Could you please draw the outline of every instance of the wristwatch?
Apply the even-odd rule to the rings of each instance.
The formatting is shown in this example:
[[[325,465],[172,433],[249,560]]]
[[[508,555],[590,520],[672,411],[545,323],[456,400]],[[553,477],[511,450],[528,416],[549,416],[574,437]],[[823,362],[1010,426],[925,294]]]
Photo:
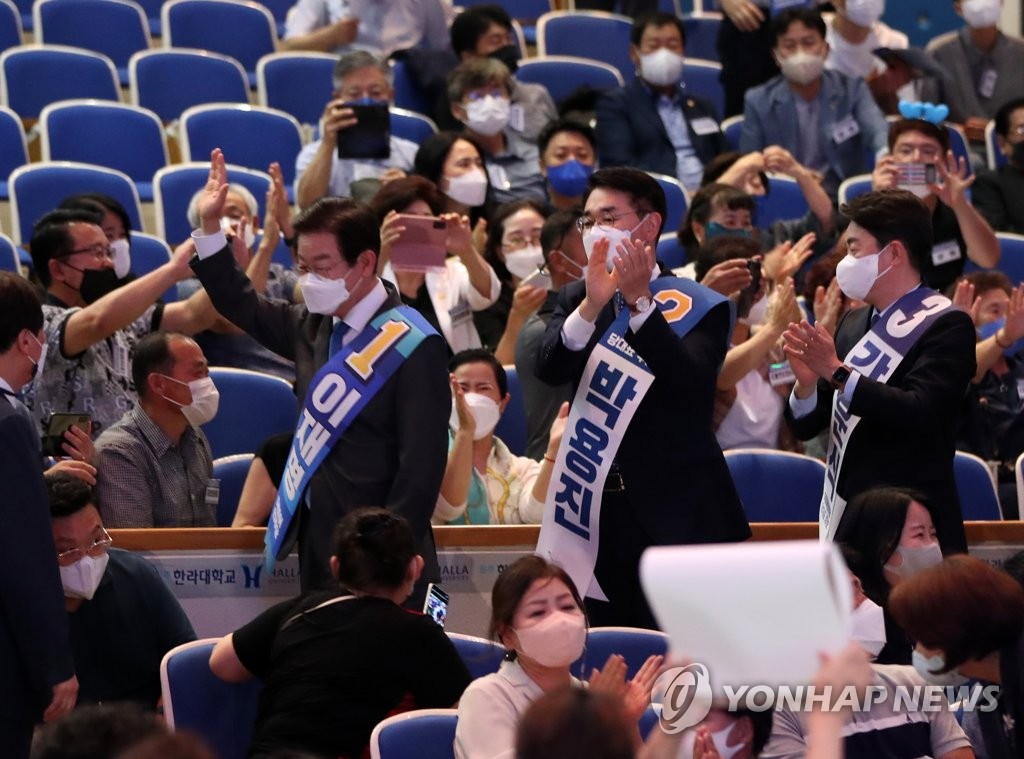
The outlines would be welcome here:
[[[837,368],[830,379],[830,383],[834,389],[841,390],[850,376],[852,371],[848,366],[842,365]]]
[[[638,315],[646,312],[654,304],[650,295],[642,295],[632,304],[628,304],[630,311],[633,315]]]

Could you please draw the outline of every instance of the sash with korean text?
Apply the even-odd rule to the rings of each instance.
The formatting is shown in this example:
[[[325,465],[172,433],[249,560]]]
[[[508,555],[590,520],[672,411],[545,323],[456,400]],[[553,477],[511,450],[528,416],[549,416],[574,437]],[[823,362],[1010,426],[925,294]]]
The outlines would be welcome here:
[[[279,490],[275,499],[265,538],[265,566],[269,572],[282,553],[290,549],[289,528],[313,474],[355,418],[426,337],[435,334],[435,330],[412,308],[399,306],[377,316],[353,339],[325,363],[313,378],[302,407]]]
[[[574,398],[552,473],[541,530],[536,553],[564,567],[583,596],[607,601],[593,574],[598,550],[601,505],[605,481],[629,423],[655,378],[648,366],[626,339],[630,312],[624,307],[591,353]],[[653,301],[677,336],[682,339],[713,307],[726,299],[691,280],[665,277],[654,280],[651,285]]]
[[[884,384],[890,379],[908,352],[937,319],[953,307],[950,300],[933,290],[922,287],[903,295],[871,328],[846,356],[844,363],[865,378]],[[836,492],[847,446],[861,418],[851,413],[848,404],[840,392],[834,392],[826,474],[819,518],[819,532],[821,539],[832,540],[845,510],[846,500]]]

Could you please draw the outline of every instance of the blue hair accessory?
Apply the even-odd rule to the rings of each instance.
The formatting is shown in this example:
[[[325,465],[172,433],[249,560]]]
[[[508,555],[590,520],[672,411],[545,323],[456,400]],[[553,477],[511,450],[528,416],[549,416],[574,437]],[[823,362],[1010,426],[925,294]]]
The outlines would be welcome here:
[[[899,112],[904,118],[924,120],[936,125],[941,125],[949,115],[950,111],[948,106],[944,104],[936,104],[925,102],[920,102],[900,101],[898,107]]]

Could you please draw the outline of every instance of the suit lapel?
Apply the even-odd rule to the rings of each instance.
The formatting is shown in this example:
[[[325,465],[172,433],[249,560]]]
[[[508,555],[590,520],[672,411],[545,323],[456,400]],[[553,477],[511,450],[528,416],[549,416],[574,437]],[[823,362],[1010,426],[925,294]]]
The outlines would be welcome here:
[[[648,120],[653,128],[667,141],[671,143],[663,122],[658,112],[656,97],[643,86],[638,79],[630,84],[630,110],[639,118]]]

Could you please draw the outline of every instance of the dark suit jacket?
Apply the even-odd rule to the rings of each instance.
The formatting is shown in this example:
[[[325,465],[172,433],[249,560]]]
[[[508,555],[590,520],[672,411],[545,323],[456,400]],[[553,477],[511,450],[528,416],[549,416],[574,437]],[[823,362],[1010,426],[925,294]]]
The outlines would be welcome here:
[[[299,509],[300,566],[303,589],[315,588],[329,578],[328,560],[333,551],[332,532],[339,519],[356,507],[385,506],[409,520],[425,560],[424,579],[435,581],[440,578],[430,522],[447,461],[447,426],[451,403],[447,366],[447,347],[442,337],[433,335],[426,338],[358,415],[314,474],[308,490],[312,509]],[[272,351],[296,363],[297,397],[304,399],[315,372],[327,362],[333,317],[312,314],[303,306],[271,301],[256,294],[246,276],[236,265],[228,247],[204,260],[194,259],[193,268],[220,313]],[[402,304],[393,287],[387,286],[389,294],[381,312]]]
[[[655,378],[626,431],[615,458],[625,483],[630,508],[652,544],[703,543],[745,540],[751,533],[723,456],[712,431],[712,414],[717,373],[726,353],[731,322],[730,305],[723,302],[714,308],[681,340],[659,312],[651,314],[637,333],[627,329],[626,340],[647,363]],[[609,302],[596,320],[594,333],[584,350],[570,351],[559,334],[566,318],[581,302],[585,293],[584,282],[575,282],[563,287],[538,353],[537,376],[549,384],[573,383],[574,394],[592,350],[614,320],[614,306]]]
[[[17,413],[5,396],[0,393],[0,477],[4,490],[0,503],[0,518],[4,526],[0,531],[0,554],[4,558],[5,571],[0,574],[0,721],[37,721],[52,698],[52,686],[70,678],[74,673],[68,635],[68,623],[49,514],[49,506],[38,454],[38,436],[26,419]]]
[[[872,487],[887,485],[918,490],[931,504],[943,550],[966,551],[966,542],[953,468],[956,435],[962,400],[976,368],[974,327],[968,314],[958,310],[942,315],[917,341],[886,384],[859,377],[849,410],[862,418],[848,444],[837,486],[838,494],[847,500]],[[822,379],[817,386],[817,405],[812,413],[794,419],[787,402],[786,414],[798,439],[810,439],[830,425],[834,389]],[[835,341],[838,356],[843,359],[869,329],[870,306],[846,313],[837,328]]]
[[[656,107],[656,97],[639,78],[622,87],[608,91],[599,98],[596,109],[597,123],[598,151],[601,165],[605,167],[628,166],[675,177],[677,173],[676,153]],[[681,106],[686,119],[690,140],[699,159],[705,164],[729,148],[720,129],[714,133],[701,136],[696,135],[692,126],[694,119],[709,118],[717,123],[718,119],[709,101],[682,93],[680,95]]]

